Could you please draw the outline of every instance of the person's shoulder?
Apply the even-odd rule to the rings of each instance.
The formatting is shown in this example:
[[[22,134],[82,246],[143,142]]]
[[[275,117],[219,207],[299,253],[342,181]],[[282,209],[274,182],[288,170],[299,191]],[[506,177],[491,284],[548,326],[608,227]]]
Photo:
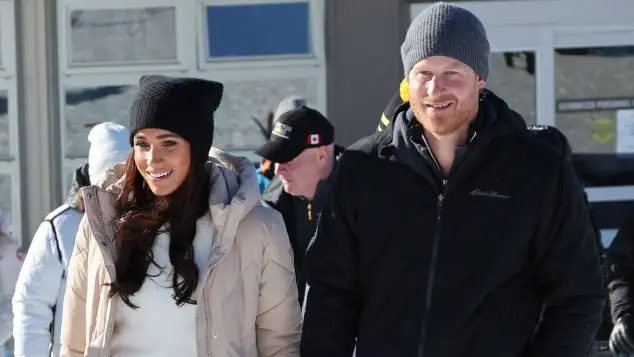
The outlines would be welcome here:
[[[287,236],[286,229],[281,213],[274,209],[264,204],[257,204],[244,216],[240,222],[235,236],[236,242],[240,247],[244,248],[255,243],[259,246],[265,247],[271,244],[282,244],[289,243]]]
[[[252,224],[263,224],[265,228],[270,224],[274,224],[282,220],[282,216],[278,211],[263,203],[259,203],[252,207],[250,211],[245,215],[241,221],[241,224],[247,223]]]
[[[344,152],[344,154],[347,152],[355,152],[369,154],[378,154],[379,149],[384,146],[390,143],[392,139],[391,131],[386,130],[377,132],[365,137],[360,139],[348,147]]]
[[[522,143],[529,158],[539,164],[551,166],[561,166],[564,162],[568,161],[564,152],[561,151],[560,148],[555,146],[551,143],[537,136],[528,135]]]
[[[557,147],[548,139],[544,139],[545,132],[535,133],[535,131],[526,130],[522,132],[517,132],[507,138],[504,150],[509,165],[505,166],[505,170],[511,170],[515,172],[523,172],[522,177],[531,182],[540,182],[539,186],[546,187],[548,182],[553,182],[560,175],[563,168],[567,165],[571,165],[570,161],[561,150]]]
[[[381,153],[383,148],[390,145],[392,141],[392,136],[390,132],[384,131],[380,131],[361,139],[346,148],[339,158],[336,171],[339,173],[335,176],[339,176],[343,173],[347,176],[351,175],[355,176],[358,174],[364,175],[369,171],[373,171],[379,163],[384,159]]]
[[[44,220],[47,221],[52,221],[61,215],[65,214],[65,213],[73,208],[66,204],[62,204],[62,205],[58,207],[52,211],[46,216]]]
[[[572,152],[571,146],[566,136],[557,128],[552,126],[538,125],[529,125],[527,128],[529,133],[531,134],[540,141],[549,145],[564,156],[564,158],[569,159],[571,158]]]
[[[44,222],[53,222],[56,224],[63,224],[68,221],[72,222],[77,225],[83,216],[83,212],[81,212],[67,204],[63,204],[51,212],[45,217]]]

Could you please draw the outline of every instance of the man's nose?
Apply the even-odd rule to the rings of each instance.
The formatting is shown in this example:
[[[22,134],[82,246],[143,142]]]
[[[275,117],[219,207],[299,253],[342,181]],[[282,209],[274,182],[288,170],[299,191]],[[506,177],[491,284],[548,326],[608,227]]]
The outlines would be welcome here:
[[[442,81],[439,77],[435,76],[434,76],[426,83],[427,95],[432,98],[437,97],[443,92],[443,86]]]

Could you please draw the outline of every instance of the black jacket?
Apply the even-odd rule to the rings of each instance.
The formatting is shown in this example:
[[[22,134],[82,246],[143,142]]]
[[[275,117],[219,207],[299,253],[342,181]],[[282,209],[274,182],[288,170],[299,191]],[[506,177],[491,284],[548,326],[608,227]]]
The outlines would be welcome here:
[[[464,150],[462,163],[445,181],[437,179],[431,164],[421,165],[399,153],[398,120],[406,120],[407,107],[398,115],[391,131],[383,131],[362,140],[346,150],[333,177],[331,197],[323,213],[315,242],[308,251],[306,261],[309,290],[301,343],[301,357],[350,357],[357,337],[357,357],[391,356],[460,357],[509,357],[524,356],[581,357],[587,352],[600,322],[605,299],[595,238],[580,188],[570,163],[551,147],[528,134],[525,124],[495,94],[484,92],[478,118],[471,127],[476,136]]]
[[[274,176],[270,183],[262,195],[264,201],[270,206],[282,214],[289,237],[294,256],[296,279],[298,290],[299,304],[303,303],[306,282],[304,264],[303,264],[305,252],[317,229],[317,224],[325,202],[327,199],[330,187],[330,179],[319,181],[314,198],[310,201],[302,197],[296,197],[289,194],[284,191],[283,184],[278,176]],[[335,155],[336,161],[343,151],[342,147],[335,145]]]
[[[572,159],[572,149],[568,140],[564,134],[558,129],[556,127],[539,125],[529,125],[528,128],[529,133],[533,134],[536,138],[550,145],[562,154],[566,160],[571,161]],[[595,235],[597,247],[600,255],[604,252],[604,248],[601,238],[601,232],[596,222],[592,213],[587,194],[585,190],[582,190],[584,198],[584,201],[588,207],[590,215],[590,220]]]

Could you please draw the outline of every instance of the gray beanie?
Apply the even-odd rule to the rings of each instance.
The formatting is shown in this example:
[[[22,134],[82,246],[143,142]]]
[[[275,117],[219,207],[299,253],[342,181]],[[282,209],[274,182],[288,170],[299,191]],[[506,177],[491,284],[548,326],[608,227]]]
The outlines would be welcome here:
[[[442,2],[438,2],[425,9],[411,23],[401,48],[401,55],[406,78],[415,64],[428,57],[435,56],[445,56],[457,59],[472,68],[474,72],[486,80],[489,72],[489,62],[490,46],[483,23],[472,13],[462,7]]]

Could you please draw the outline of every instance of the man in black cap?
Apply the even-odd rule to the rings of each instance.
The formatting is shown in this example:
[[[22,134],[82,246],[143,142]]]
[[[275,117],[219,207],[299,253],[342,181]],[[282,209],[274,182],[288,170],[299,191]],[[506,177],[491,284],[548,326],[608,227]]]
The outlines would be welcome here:
[[[303,266],[303,257],[310,241],[315,233],[318,220],[329,190],[329,179],[336,162],[336,152],[341,150],[334,145],[335,127],[320,113],[313,109],[303,106],[286,112],[274,123],[270,140],[256,151],[257,154],[275,163],[275,176],[263,194],[263,200],[281,213],[284,219],[294,253],[300,304],[304,301],[305,277]]]
[[[485,28],[476,15],[461,7],[441,2],[429,6],[412,21],[400,50],[409,92],[408,102],[399,107],[388,128],[355,143],[344,152],[333,175],[330,198],[321,217],[316,239],[306,254],[307,294],[300,352],[302,357],[349,357],[355,348],[357,357],[402,356],[447,357],[582,357],[588,352],[601,321],[605,298],[596,240],[581,189],[571,164],[564,155],[529,133],[523,119],[485,85],[489,72],[490,47]]]

